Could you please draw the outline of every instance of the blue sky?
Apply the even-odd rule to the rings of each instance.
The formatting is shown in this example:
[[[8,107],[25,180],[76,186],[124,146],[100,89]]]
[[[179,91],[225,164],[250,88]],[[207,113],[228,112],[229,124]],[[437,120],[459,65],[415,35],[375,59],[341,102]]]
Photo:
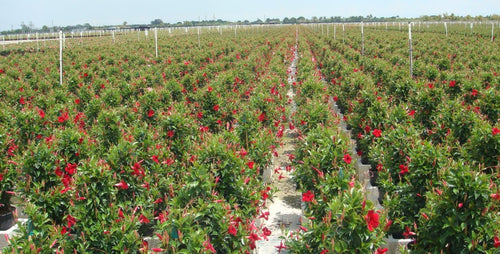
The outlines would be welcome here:
[[[320,0],[303,1],[295,0],[254,0],[250,1],[228,0],[193,0],[189,1],[151,0],[134,1],[128,0],[0,0],[0,30],[15,29],[20,28],[21,21],[28,25],[31,21],[37,29],[44,25],[53,26],[51,25],[62,26],[89,23],[93,25],[109,25],[122,24],[125,20],[130,24],[147,24],[157,18],[170,23],[187,20],[221,19],[230,21],[245,20],[253,21],[257,19],[293,17],[303,16],[307,18],[314,16],[320,17],[340,16],[344,17],[373,15],[379,17],[399,16],[404,17],[418,17],[422,15],[433,15],[445,13],[460,15],[481,15],[500,14],[500,0],[494,0],[365,0],[350,1]]]

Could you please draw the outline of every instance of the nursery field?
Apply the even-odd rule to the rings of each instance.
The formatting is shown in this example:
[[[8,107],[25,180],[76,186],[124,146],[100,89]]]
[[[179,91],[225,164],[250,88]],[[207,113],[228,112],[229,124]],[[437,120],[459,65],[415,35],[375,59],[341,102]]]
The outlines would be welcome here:
[[[3,45],[0,56],[0,216],[22,208],[29,220],[19,224],[17,234],[8,237],[9,244],[3,253],[259,253],[259,244],[273,234],[263,222],[270,217],[268,206],[281,186],[277,181],[291,181],[301,194],[296,201],[302,204],[302,220],[298,230],[282,226],[281,240],[274,253],[386,253],[388,238],[412,239],[404,251],[419,253],[498,253],[500,246],[500,43],[491,37],[491,25],[448,24],[446,34],[442,24],[413,25],[411,71],[407,23],[363,26],[363,36],[359,24],[295,25],[158,30],[156,48],[154,32],[134,31],[84,37],[66,35],[63,53],[63,79],[60,85],[59,40],[53,40]],[[279,155],[288,157],[278,168],[273,162]],[[370,188],[378,189],[378,196],[373,199],[367,193]],[[370,168],[366,176],[358,170],[361,163]]]

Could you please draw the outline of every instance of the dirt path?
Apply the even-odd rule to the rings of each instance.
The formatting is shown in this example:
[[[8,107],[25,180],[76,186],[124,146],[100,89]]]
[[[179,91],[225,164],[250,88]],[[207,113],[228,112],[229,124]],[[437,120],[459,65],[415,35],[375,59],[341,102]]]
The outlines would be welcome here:
[[[260,254],[286,253],[285,248],[280,251],[277,247],[284,243],[280,237],[284,235],[286,230],[292,231],[299,228],[302,215],[301,206],[301,193],[297,191],[291,173],[287,168],[290,164],[288,155],[295,152],[294,141],[297,136],[296,130],[290,130],[287,126],[283,140],[283,145],[277,149],[278,157],[274,158],[271,170],[271,175],[269,181],[276,190],[273,196],[272,201],[267,204],[269,215],[268,220],[262,221],[262,227],[266,227],[272,232],[267,241],[265,240],[257,241],[257,247],[255,253]],[[289,105],[291,113],[296,112],[296,105],[293,99],[295,95],[292,85],[296,80],[298,54],[296,45],[294,54],[294,58],[289,69],[289,73],[288,82],[290,87],[287,94],[291,101]]]

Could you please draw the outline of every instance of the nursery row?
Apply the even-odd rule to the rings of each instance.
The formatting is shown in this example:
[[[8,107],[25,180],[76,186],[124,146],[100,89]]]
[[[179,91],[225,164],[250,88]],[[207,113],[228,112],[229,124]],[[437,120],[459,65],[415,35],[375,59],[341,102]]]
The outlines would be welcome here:
[[[318,66],[328,85],[327,89],[341,109],[356,144],[357,154],[364,163],[371,165],[371,185],[377,186],[382,193],[379,199],[387,213],[387,220],[391,222],[389,233],[395,236],[415,239],[411,249],[420,252],[491,252],[500,245],[498,227],[500,215],[499,192],[500,127],[498,123],[500,104],[499,78],[497,73],[500,69],[498,43],[476,37],[463,36],[450,38],[442,34],[424,33],[414,36],[414,78],[410,77],[407,34],[396,31],[380,32],[365,30],[364,56],[361,52],[361,39],[359,35],[349,34],[344,42],[321,36],[317,30],[306,30],[306,36]]]

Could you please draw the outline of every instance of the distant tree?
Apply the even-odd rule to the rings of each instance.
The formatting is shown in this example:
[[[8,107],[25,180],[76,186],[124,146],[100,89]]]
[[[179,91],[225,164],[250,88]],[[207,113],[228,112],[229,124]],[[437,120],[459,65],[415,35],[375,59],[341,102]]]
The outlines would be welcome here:
[[[127,21],[124,21],[122,25],[125,26],[127,26],[128,22],[127,24]]]
[[[156,19],[152,21],[151,20],[151,25],[156,26],[162,25],[163,23],[164,22],[160,19]]]

